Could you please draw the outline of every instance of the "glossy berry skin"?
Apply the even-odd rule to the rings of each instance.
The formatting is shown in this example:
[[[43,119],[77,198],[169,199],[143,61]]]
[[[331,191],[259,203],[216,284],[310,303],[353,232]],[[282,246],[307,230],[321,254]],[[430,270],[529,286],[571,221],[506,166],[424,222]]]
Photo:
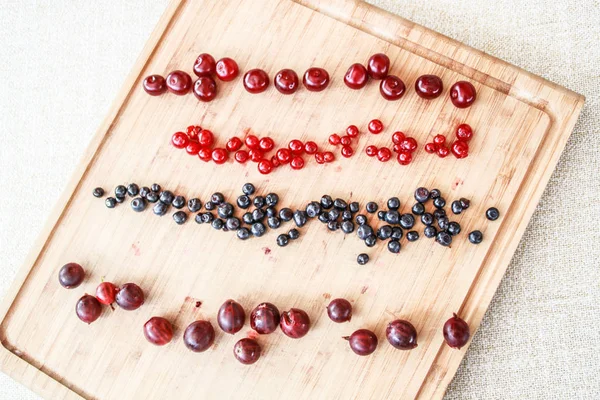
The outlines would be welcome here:
[[[390,61],[388,56],[382,53],[377,53],[370,57],[367,63],[367,70],[370,77],[377,80],[385,78],[388,75],[390,66]]]
[[[400,131],[397,131],[392,134],[392,142],[399,145],[406,137],[404,133]]]
[[[215,73],[216,65],[215,59],[211,55],[206,53],[203,53],[199,55],[194,63],[193,70],[195,74],[199,77],[204,77],[209,76]]]
[[[473,131],[470,125],[466,124],[462,124],[457,127],[456,134],[457,139],[462,140],[466,142],[470,141],[473,135]]]
[[[304,146],[304,150],[307,154],[312,155],[317,153],[318,151],[318,145],[313,141],[307,141]]]
[[[292,169],[297,170],[304,168],[305,163],[303,158],[301,157],[295,157],[290,161],[290,165]]]
[[[405,165],[403,166],[409,165],[412,161],[412,155],[410,152],[404,151],[402,151],[398,153],[397,160],[400,165]]]
[[[346,158],[350,158],[354,153],[354,151],[351,146],[347,145],[346,145],[342,147],[341,152],[342,156]]]
[[[376,156],[378,152],[378,148],[377,147],[373,145],[370,145],[366,147],[365,152],[368,155],[366,156],[372,157]]]
[[[383,131],[384,127],[382,122],[378,119],[374,119],[369,122],[368,127],[369,132],[373,134],[379,134]]]
[[[153,317],[144,324],[144,335],[149,342],[157,346],[162,346],[168,344],[172,340],[173,336],[173,329],[171,323],[167,319],[160,317]]]
[[[414,138],[410,137],[406,137],[405,139],[400,142],[400,146],[401,150],[406,151],[411,153],[415,151],[418,147],[418,144]]]
[[[79,319],[84,322],[89,324],[97,320],[100,316],[102,312],[102,307],[100,303],[96,297],[86,294],[77,301],[76,306],[76,313]]]
[[[190,155],[194,155],[192,156],[198,155],[199,151],[203,148],[201,146],[198,142],[192,141],[191,140],[185,148],[186,152]]]
[[[193,92],[196,98],[201,101],[206,102],[210,102],[216,97],[217,93],[217,87],[216,83],[212,77],[207,76],[201,77],[196,80],[193,87]]]
[[[324,153],[318,152],[315,155],[315,159],[318,164],[324,164],[325,162]]]
[[[344,81],[347,86],[352,89],[357,90],[363,88],[367,83],[369,77],[367,73],[367,69],[363,65],[359,63],[355,63],[348,69],[344,77]]]
[[[358,137],[359,133],[360,133],[358,127],[354,125],[351,125],[347,127],[346,132],[347,135],[352,138]]]
[[[276,156],[278,160],[281,164],[286,164],[290,162],[292,158],[292,151],[286,148],[282,148],[278,150],[277,149]]]
[[[223,164],[227,161],[228,157],[228,154],[226,150],[222,148],[216,148],[212,150],[211,157],[213,161],[217,164]]]
[[[234,300],[228,299],[219,309],[217,317],[217,321],[220,328],[225,332],[230,334],[234,334],[241,330],[245,322],[245,312],[242,306]]]
[[[437,154],[440,158],[444,158],[448,156],[450,154],[450,150],[447,147],[443,146],[439,146],[438,151],[437,149]]]
[[[261,174],[266,175],[271,173],[273,169],[273,165],[271,161],[266,159],[263,159],[258,162],[258,167],[257,165],[258,170]]]
[[[471,106],[475,102],[476,98],[476,90],[474,86],[469,82],[465,81],[459,81],[452,86],[450,90],[450,98],[455,107],[463,109]]]
[[[483,240],[483,235],[480,230],[477,230],[470,232],[468,236],[469,241],[473,244],[478,244],[482,242]]]
[[[444,338],[446,342],[450,347],[458,349],[462,348],[468,342],[470,335],[470,330],[468,324],[454,313],[452,318],[447,320],[443,327],[443,332]]]
[[[251,328],[260,334],[269,334],[275,331],[279,325],[280,321],[280,313],[276,306],[270,303],[266,302],[260,304],[252,310],[250,317]]]
[[[246,145],[249,149],[258,149],[260,144],[260,141],[258,137],[254,135],[248,135],[245,139],[244,141]]]
[[[255,363],[260,357],[261,352],[261,348],[257,341],[253,339],[248,338],[244,338],[237,342],[234,346],[233,352],[236,359],[243,364],[248,365]]]
[[[222,81],[226,81],[226,82],[230,81],[234,79],[238,76],[239,72],[239,68],[236,62],[230,58],[226,57],[221,59],[216,63],[215,68],[215,72],[218,78]]]
[[[368,263],[369,261],[369,257],[366,253],[362,253],[357,256],[357,263],[360,265],[364,265]]]
[[[142,305],[144,304],[144,294],[141,288],[137,285],[133,283],[125,283],[120,289],[117,293],[115,300],[118,305],[123,309],[129,311],[138,309]]]
[[[183,132],[177,132],[172,135],[171,141],[172,145],[176,148],[181,149],[185,148],[188,144],[189,142],[189,138],[187,134]]]
[[[491,221],[494,221],[498,219],[500,215],[498,208],[492,207],[486,211],[486,218]]]
[[[331,301],[327,307],[327,313],[330,319],[334,322],[338,323],[349,322],[352,316],[352,307],[351,303],[347,300],[342,298],[338,298]]]
[[[215,337],[215,332],[211,323],[207,321],[200,320],[193,322],[186,328],[183,337],[183,341],[186,347],[193,352],[199,353],[205,351],[213,345]]]
[[[244,88],[250,93],[255,94],[264,92],[268,88],[270,81],[268,74],[264,70],[258,69],[251,69],[245,73],[243,80]]]
[[[207,162],[211,160],[212,160],[212,150],[209,148],[204,148],[204,147],[200,149],[198,153],[198,156],[202,161]]]
[[[402,98],[406,90],[406,86],[402,80],[396,76],[392,75],[389,75],[381,80],[380,87],[380,93],[385,100],[394,101],[398,100]]]
[[[291,338],[297,339],[302,337],[306,335],[310,328],[310,319],[308,315],[305,311],[296,308],[292,308],[288,311],[286,311],[281,314],[280,327],[284,334]]]
[[[165,78],[160,75],[150,75],[144,79],[143,83],[143,87],[146,92],[147,93],[152,96],[159,96],[167,91],[167,87]]]
[[[192,80],[189,74],[183,71],[177,70],[167,75],[166,80],[167,89],[171,92],[177,95],[184,95],[188,93],[192,88]]]
[[[296,92],[299,86],[299,79],[297,74],[293,70],[289,69],[281,69],[275,76],[274,80],[274,84],[276,88],[280,93],[288,95]]]
[[[264,137],[259,140],[259,147],[261,151],[265,152],[265,153],[270,151],[274,148],[275,144],[273,140],[269,137]]]
[[[289,142],[288,147],[292,152],[294,154],[299,155],[303,153],[304,151],[304,145],[301,140],[296,139],[294,139]]]
[[[438,76],[432,75],[424,75],[419,77],[416,81],[415,86],[415,90],[418,95],[422,98],[427,99],[434,99],[438,97],[442,94],[443,90],[443,84],[442,80]]]
[[[469,151],[469,147],[466,141],[458,140],[457,140],[452,144],[451,149],[451,151],[454,156],[458,159],[462,159],[468,157]]]
[[[264,155],[263,152],[259,149],[251,149],[249,152],[249,157],[252,162],[256,162],[257,163],[264,159]]]
[[[199,132],[198,137],[198,141],[202,147],[211,147],[214,142],[214,136],[211,131],[204,129],[203,129]]]
[[[325,163],[330,163],[334,161],[335,159],[335,157],[333,153],[328,151],[323,153],[323,158]]]
[[[388,341],[394,348],[402,350],[410,350],[417,347],[417,333],[415,328],[409,321],[403,320],[394,320],[387,325],[386,332],[386,336]]]
[[[372,354],[376,350],[378,342],[377,336],[371,331],[366,329],[359,329],[353,333],[348,337],[344,337],[344,339],[348,340],[350,347],[355,354],[362,356],[366,356]]]
[[[226,150],[229,152],[235,152],[239,150],[242,147],[243,143],[240,138],[236,137],[232,137],[227,141],[226,146]]]
[[[328,73],[325,69],[313,67],[308,69],[305,73],[303,77],[303,83],[307,90],[314,92],[318,92],[322,91],[327,88],[330,81],[330,78]]]
[[[380,162],[386,162],[390,160],[391,158],[392,153],[391,152],[388,148],[384,147],[383,147],[379,149],[377,153],[377,157]]]
[[[340,144],[344,145],[342,146],[347,146],[351,144],[352,142],[352,138],[346,135],[340,138]]]
[[[443,135],[439,134],[435,136],[433,140],[433,143],[439,145],[444,145],[446,141],[446,137]]]
[[[337,134],[331,134],[328,139],[328,142],[333,145],[335,146],[340,144],[341,140],[340,136]]]
[[[426,153],[431,154],[436,154],[440,146],[434,143],[427,143],[424,148]]]
[[[66,263],[60,270],[58,276],[59,282],[64,288],[69,289],[77,288],[83,281],[85,276],[85,272],[81,265],[74,263]]]
[[[109,305],[115,302],[116,294],[118,289],[113,283],[109,282],[103,282],[96,288],[96,297],[100,303],[105,305]]]

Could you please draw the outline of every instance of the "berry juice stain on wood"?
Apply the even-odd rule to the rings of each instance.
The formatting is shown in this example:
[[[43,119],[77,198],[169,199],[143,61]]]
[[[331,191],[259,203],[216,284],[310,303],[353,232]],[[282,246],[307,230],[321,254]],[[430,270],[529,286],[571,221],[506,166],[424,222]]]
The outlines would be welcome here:
[[[266,255],[270,254],[272,250],[268,247],[263,247],[262,249],[265,255]]]
[[[331,294],[327,293],[324,293],[323,295],[324,299],[329,299],[331,298]]]
[[[140,248],[135,244],[137,243],[132,243],[131,248],[133,250],[134,256],[140,256],[141,254]]]
[[[361,294],[365,294],[368,289],[368,286],[366,285],[362,287],[361,290]]]

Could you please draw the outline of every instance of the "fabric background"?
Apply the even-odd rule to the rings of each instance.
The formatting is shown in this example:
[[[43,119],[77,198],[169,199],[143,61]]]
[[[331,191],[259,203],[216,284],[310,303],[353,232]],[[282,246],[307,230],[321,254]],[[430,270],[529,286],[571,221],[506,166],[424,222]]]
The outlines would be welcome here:
[[[447,393],[447,399],[600,399],[600,136],[600,3],[596,0],[442,0],[412,1],[370,0],[377,5],[517,65],[587,96],[587,103],[525,235],[462,364]],[[167,4],[167,0],[109,1],[105,2],[67,0],[41,1],[7,0],[0,2],[0,94],[0,187],[3,195],[0,207],[0,296],[4,295],[88,144]],[[0,399],[37,399],[37,395],[0,373]]]

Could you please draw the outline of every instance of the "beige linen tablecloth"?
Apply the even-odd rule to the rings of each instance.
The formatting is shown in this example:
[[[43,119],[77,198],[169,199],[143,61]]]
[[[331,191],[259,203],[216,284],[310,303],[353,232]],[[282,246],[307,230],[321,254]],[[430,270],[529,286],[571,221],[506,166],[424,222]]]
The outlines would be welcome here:
[[[373,0],[373,3],[528,70],[587,96],[584,111],[503,281],[447,394],[447,399],[600,399],[600,68],[600,3],[596,0],[443,0],[409,1]],[[0,2],[0,123],[2,139],[0,146],[0,250],[0,295],[4,295],[94,133],[101,122],[166,5],[168,0],[135,1],[7,0]],[[38,396],[0,373],[0,399],[34,399]]]

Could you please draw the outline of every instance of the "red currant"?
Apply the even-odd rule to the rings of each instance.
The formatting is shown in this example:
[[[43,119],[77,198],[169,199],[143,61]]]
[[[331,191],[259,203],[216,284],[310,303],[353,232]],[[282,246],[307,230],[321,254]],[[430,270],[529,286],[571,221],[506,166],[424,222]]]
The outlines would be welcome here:
[[[376,79],[382,79],[387,76],[389,72],[390,62],[389,57],[382,53],[378,53],[371,56],[368,61],[367,66],[368,73],[371,78]]]
[[[226,162],[228,157],[228,154],[226,150],[222,148],[215,148],[212,152],[212,160],[217,164],[222,164]]]
[[[187,134],[183,132],[178,132],[174,133],[171,139],[171,142],[175,148],[181,149],[185,148],[189,142],[189,138]]]
[[[376,156],[378,152],[378,148],[377,147],[373,145],[368,145],[365,150],[366,154],[370,157],[372,157]]]
[[[238,150],[242,147],[243,143],[240,138],[236,137],[232,137],[227,141],[226,145],[226,149],[230,152],[234,152]]]
[[[377,119],[371,120],[368,125],[368,129],[371,133],[375,134],[378,134],[382,132],[384,128],[383,124],[380,120]]]
[[[451,151],[454,156],[459,159],[465,158],[468,156],[469,148],[469,147],[466,141],[458,140],[457,140],[452,144],[451,149]]]
[[[318,152],[315,155],[315,159],[318,164],[324,164],[325,162],[324,153]]]
[[[203,161],[208,162],[211,160],[212,160],[212,151],[210,148],[204,147],[202,148],[201,148],[198,154],[199,158]]]
[[[238,76],[239,72],[239,68],[237,64],[233,59],[225,57],[221,59],[216,63],[215,67],[215,71],[218,78],[223,81],[230,81],[234,79]]]
[[[473,104],[476,99],[476,90],[474,86],[469,82],[465,81],[459,81],[452,86],[450,90],[450,97],[453,104],[458,108],[468,108]]]
[[[401,151],[403,151],[401,144],[394,144],[392,150],[393,152],[397,153]]]
[[[268,152],[272,150],[274,148],[275,144],[273,140],[269,137],[264,137],[266,138],[261,138],[259,142],[259,148],[264,152]]]
[[[367,70],[362,64],[355,63],[348,69],[344,77],[344,81],[347,86],[352,89],[360,89],[364,87],[367,83],[368,79]]]
[[[450,154],[450,150],[446,147],[444,146],[440,146],[437,151],[437,155],[441,158],[445,158],[446,157]]]
[[[324,162],[326,163],[330,163],[334,161],[335,159],[335,157],[333,153],[329,151],[323,153]]]
[[[300,140],[294,139],[289,142],[288,147],[292,152],[294,154],[302,154],[304,151],[304,145]]]
[[[305,143],[304,148],[305,152],[310,155],[317,153],[318,149],[318,145],[313,141],[309,141]]]
[[[204,129],[203,128],[198,135],[198,141],[202,147],[211,147],[214,141],[214,138],[212,132],[208,130]]]
[[[471,140],[473,133],[471,126],[467,124],[462,124],[457,127],[456,134],[457,139],[462,140],[467,142]]]
[[[346,130],[347,135],[352,138],[354,138],[358,136],[359,134],[359,128],[354,125],[350,125]]]
[[[259,147],[259,142],[260,144],[259,138],[254,135],[248,135],[245,139],[245,143],[248,148],[251,149],[255,149]]]
[[[339,144],[340,144],[341,139],[339,135],[334,133],[330,135],[328,140],[330,144],[334,145],[335,146]]]
[[[190,141],[186,147],[186,152],[191,155],[197,155],[202,147],[201,146],[198,142],[194,141]]]
[[[295,170],[299,170],[303,168],[305,163],[304,164],[304,159],[301,157],[297,156],[292,159],[290,163],[291,168]]]
[[[277,149],[276,156],[277,158],[281,164],[285,164],[289,163],[292,157],[292,151],[286,148],[282,148],[278,150]]]
[[[444,145],[446,141],[446,137],[443,135],[439,134],[434,137],[433,142],[434,143],[438,145]]]
[[[397,145],[398,144],[399,144],[405,139],[405,135],[404,133],[400,131],[397,131],[393,133],[392,138],[392,142]]]
[[[238,163],[242,163],[242,164],[247,162],[249,158],[249,155],[247,151],[243,150],[237,150],[235,154],[235,159]]]
[[[197,136],[198,131],[196,126],[191,125],[186,128],[186,133],[189,135],[195,133],[196,133]]]
[[[194,72],[198,77],[209,76],[215,73],[215,59],[211,55],[206,53],[201,53],[197,58],[194,64],[193,68]]]
[[[413,152],[418,148],[418,145],[415,139],[411,137],[406,137],[400,144],[401,148],[406,151]]]
[[[346,135],[340,138],[340,142],[343,146],[347,146],[351,144],[352,140],[352,138]]]
[[[347,145],[343,145],[345,146],[342,146],[341,153],[343,157],[347,158],[351,157],[354,153],[354,151],[351,146]]]
[[[383,147],[378,150],[377,155],[378,160],[382,162],[386,162],[390,160],[392,154],[390,150],[388,148],[384,147]]]
[[[281,164],[275,155],[273,155],[270,160],[273,166],[273,168],[276,168],[280,166]]]
[[[437,153],[438,150],[440,146],[434,143],[427,143],[425,146],[425,150],[427,153],[432,154]]]
[[[266,159],[263,159],[258,162],[258,170],[260,173],[265,175],[271,173],[273,168],[272,162]]]
[[[412,155],[410,152],[404,151],[402,151],[398,153],[397,159],[400,165],[409,165],[412,160]]]
[[[250,161],[257,162],[261,161],[264,157],[264,156],[263,152],[258,149],[251,149],[249,152]]]

